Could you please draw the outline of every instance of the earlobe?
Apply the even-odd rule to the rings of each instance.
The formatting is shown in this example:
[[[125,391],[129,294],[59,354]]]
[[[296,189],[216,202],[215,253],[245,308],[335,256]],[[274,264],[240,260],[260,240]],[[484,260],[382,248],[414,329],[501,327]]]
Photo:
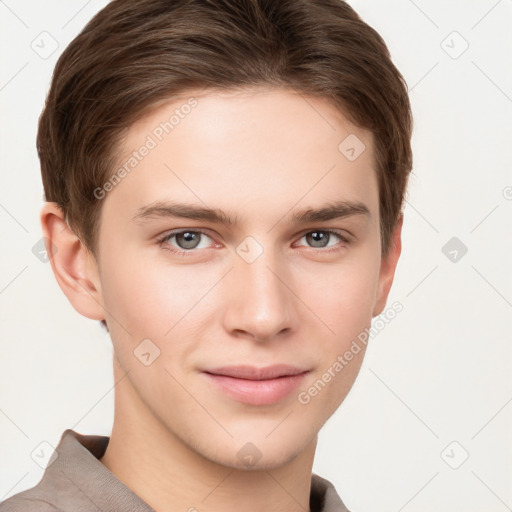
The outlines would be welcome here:
[[[394,228],[389,247],[388,252],[385,257],[382,258],[375,307],[374,306],[373,316],[376,316],[382,313],[385,307],[388,295],[392,285],[396,268],[401,251],[401,233],[403,222],[403,214],[401,214]]]
[[[92,319],[103,320],[105,317],[101,292],[101,286],[96,261],[78,237],[68,225],[65,220],[63,212],[57,204],[52,202],[46,202],[43,207],[40,216],[41,224],[49,259],[58,284],[74,308],[82,315]]]

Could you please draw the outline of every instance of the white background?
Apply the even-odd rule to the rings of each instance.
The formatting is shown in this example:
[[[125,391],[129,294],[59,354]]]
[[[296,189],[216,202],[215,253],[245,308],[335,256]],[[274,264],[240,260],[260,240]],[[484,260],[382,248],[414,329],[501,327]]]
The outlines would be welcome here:
[[[359,377],[345,402],[322,429],[313,471],[332,481],[351,512],[387,511],[494,512],[512,510],[512,350],[511,346],[512,278],[512,74],[510,64],[512,52],[512,1],[354,0],[349,3],[385,38],[394,61],[408,82],[415,121],[413,144],[415,162],[405,211],[402,254],[388,305],[399,300],[405,309],[372,339]],[[2,48],[0,72],[1,144],[0,226],[1,230],[0,305],[1,345],[0,372],[0,501],[36,484],[44,473],[30,454],[44,440],[55,447],[66,427],[82,433],[110,435],[113,418],[113,385],[110,342],[97,322],[81,317],[71,306],[55,281],[50,265],[42,262],[31,251],[42,235],[39,218],[43,192],[35,145],[36,127],[55,62],[64,48],[106,1],[25,1],[0,0],[0,41]],[[30,45],[45,30],[59,43],[55,52],[43,60]],[[441,249],[454,236],[467,247],[467,253],[453,263]]]

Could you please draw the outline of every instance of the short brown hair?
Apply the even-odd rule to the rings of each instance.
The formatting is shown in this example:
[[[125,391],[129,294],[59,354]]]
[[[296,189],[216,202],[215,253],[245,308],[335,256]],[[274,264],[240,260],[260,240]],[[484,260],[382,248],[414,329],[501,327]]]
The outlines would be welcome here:
[[[355,124],[372,132],[374,138],[379,190],[382,253],[387,253],[393,229],[400,216],[412,160],[411,146],[412,118],[405,81],[392,62],[387,47],[378,33],[362,20],[348,4],[340,0],[114,0],[98,13],[64,51],[57,62],[45,106],[40,118],[37,142],[46,201],[56,202],[65,214],[67,222],[91,253],[96,257],[101,203],[93,191],[108,181],[114,170],[116,159],[115,149],[128,128],[155,103],[196,88],[229,90],[262,85],[290,88],[301,93],[328,99]]]

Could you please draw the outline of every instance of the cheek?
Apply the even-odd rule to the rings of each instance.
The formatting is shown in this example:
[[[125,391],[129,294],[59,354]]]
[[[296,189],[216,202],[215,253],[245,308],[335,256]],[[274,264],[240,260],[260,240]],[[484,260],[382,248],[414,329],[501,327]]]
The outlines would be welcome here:
[[[308,404],[313,409],[309,411],[313,418],[316,414],[320,420],[324,421],[333,414],[348,394],[356,379],[362,364],[366,348],[368,328],[370,327],[378,277],[378,266],[370,259],[360,258],[350,263],[330,272],[328,280],[324,286],[310,286],[307,292],[309,299],[317,308],[311,308],[328,328],[322,329],[324,333],[318,343],[316,370],[302,389],[301,404]]]
[[[212,269],[208,267],[200,271],[192,265],[172,265],[166,264],[165,254],[152,258],[144,258],[139,253],[126,251],[117,255],[112,250],[103,265],[102,292],[108,323],[111,327],[111,337],[116,346],[116,352],[126,370],[134,365],[133,353],[144,339],[150,339],[159,349],[159,362],[173,366],[173,361],[178,360],[194,349],[207,327],[211,312],[205,308],[211,299],[210,290],[218,280],[218,276],[212,274]]]
[[[111,250],[103,265],[102,294],[106,309],[131,332],[145,328],[162,335],[204,295],[207,283],[192,272],[191,267],[166,265],[165,254],[154,257],[152,248],[145,257],[142,250],[124,251],[116,254],[115,250]]]
[[[332,334],[326,338],[332,340],[331,347],[345,344],[370,324],[375,301],[378,282],[379,267],[378,262],[371,251],[360,252],[353,257],[336,265],[327,265],[323,268],[317,267],[308,273],[309,278],[302,281],[302,286],[304,301],[315,315],[329,328],[326,332]]]
[[[322,288],[323,294],[318,293],[318,284],[316,296],[319,315],[332,331],[322,338],[322,349],[317,370],[308,383],[312,396],[318,395],[315,399],[316,407],[325,412],[328,416],[334,412],[349,392],[358,375],[366,349],[367,335],[371,322],[378,281],[380,258],[376,258],[374,248],[361,251],[353,258],[330,272],[328,284]]]

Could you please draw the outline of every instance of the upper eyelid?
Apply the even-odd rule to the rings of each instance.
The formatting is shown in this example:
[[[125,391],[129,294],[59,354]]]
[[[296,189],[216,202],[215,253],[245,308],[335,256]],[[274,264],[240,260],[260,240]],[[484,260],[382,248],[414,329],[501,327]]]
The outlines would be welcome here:
[[[301,236],[302,236],[308,233],[315,232],[327,232],[340,235],[341,234],[346,232],[347,236],[352,236],[350,232],[344,229],[336,228],[331,228],[327,227],[323,228],[322,227],[318,227],[316,228],[315,227],[301,231]]]
[[[213,240],[213,237],[206,231],[197,228],[191,229],[185,228],[181,228],[183,229],[173,230],[165,233],[157,237],[159,241],[163,241],[167,239],[171,239],[177,235],[189,232],[194,233],[198,233],[206,236]]]

